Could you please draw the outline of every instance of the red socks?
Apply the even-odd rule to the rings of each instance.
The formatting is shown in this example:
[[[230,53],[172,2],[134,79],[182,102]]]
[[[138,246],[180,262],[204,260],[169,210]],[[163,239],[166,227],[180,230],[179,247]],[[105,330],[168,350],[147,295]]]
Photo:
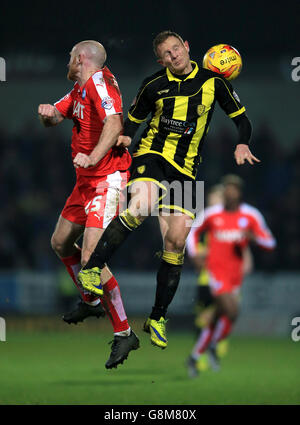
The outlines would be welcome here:
[[[208,347],[211,343],[214,344],[225,338],[231,332],[233,323],[229,319],[227,316],[222,316],[218,321],[215,327],[210,327],[204,328],[200,334],[200,336],[195,345],[193,350],[192,355],[197,360],[203,352],[205,352]]]
[[[227,316],[222,316],[217,323],[215,327],[214,332],[211,339],[212,344],[216,344],[217,343],[221,340],[226,338],[227,335],[231,332],[233,324],[229,319]]]
[[[96,301],[96,300],[100,298],[96,295],[91,294],[85,291],[77,281],[77,275],[81,268],[81,252],[79,249],[78,252],[75,254],[71,256],[63,258],[61,258],[61,260],[64,264],[65,265],[67,270],[73,281],[77,287],[81,295],[83,300],[88,303],[92,303]]]
[[[127,331],[129,326],[124,308],[118,283],[112,275],[111,279],[107,283],[103,285],[103,289],[104,293],[102,297],[97,296],[85,291],[77,281],[77,275],[81,268],[81,252],[79,249],[78,252],[72,256],[63,258],[60,258],[66,267],[69,274],[80,292],[84,302],[94,304],[99,299],[100,299],[108,317],[112,324],[115,333]]]
[[[104,295],[101,297],[101,301],[104,308],[112,324],[115,333],[122,332],[128,330],[129,326],[123,304],[120,291],[119,286],[115,278],[112,276],[110,280],[105,284],[103,286]]]

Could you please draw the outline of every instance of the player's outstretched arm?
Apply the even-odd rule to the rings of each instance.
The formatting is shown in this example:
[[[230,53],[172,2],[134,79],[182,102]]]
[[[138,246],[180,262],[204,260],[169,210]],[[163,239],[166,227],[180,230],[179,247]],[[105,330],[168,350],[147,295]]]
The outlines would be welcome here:
[[[46,128],[47,127],[54,126],[58,124],[64,120],[64,116],[56,109],[56,107],[50,104],[40,104],[38,108],[38,110],[39,118]]]

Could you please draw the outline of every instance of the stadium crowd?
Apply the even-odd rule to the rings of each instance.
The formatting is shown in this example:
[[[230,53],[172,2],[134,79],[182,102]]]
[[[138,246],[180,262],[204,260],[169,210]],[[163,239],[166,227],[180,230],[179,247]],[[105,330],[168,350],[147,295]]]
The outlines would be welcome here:
[[[50,238],[62,207],[75,182],[75,175],[70,157],[70,141],[62,132],[60,128],[54,128],[41,134],[34,122],[29,122],[14,136],[8,135],[1,127],[2,152],[0,163],[1,182],[0,193],[2,204],[0,215],[1,236],[0,241],[0,267],[2,271],[13,269],[30,269],[48,271],[57,269],[59,264],[50,246]],[[284,150],[267,124],[262,124],[254,133],[252,140],[252,151],[262,161],[254,167],[246,165],[238,168],[233,159],[233,142],[235,135],[234,130],[220,129],[218,135],[207,137],[203,150],[204,159],[200,166],[197,178],[205,181],[206,187],[216,184],[222,175],[229,173],[239,174],[245,181],[245,200],[259,209],[264,215],[278,242],[278,246],[274,253],[265,255],[253,247],[256,269],[270,271],[286,269],[294,270],[299,268],[300,258],[300,239],[298,222],[300,217],[300,195],[298,182],[300,181],[300,149],[289,154]],[[147,270],[156,268],[154,257],[161,246],[161,239],[156,220],[149,218],[113,259],[113,267]],[[128,249],[128,244],[134,244],[140,249]],[[186,256],[186,266],[192,266]],[[147,237],[147,244],[142,242]]]

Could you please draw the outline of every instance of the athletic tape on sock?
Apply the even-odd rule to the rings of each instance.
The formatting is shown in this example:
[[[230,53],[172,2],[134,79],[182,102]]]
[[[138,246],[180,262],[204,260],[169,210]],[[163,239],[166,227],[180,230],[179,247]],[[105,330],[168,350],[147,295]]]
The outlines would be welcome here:
[[[127,227],[131,230],[133,230],[137,228],[141,224],[141,220],[130,213],[128,209],[127,209],[120,214],[120,219],[126,227]]]
[[[162,259],[168,263],[170,264],[177,265],[182,265],[184,262],[184,252],[180,253],[176,253],[167,251],[164,250],[163,252]]]

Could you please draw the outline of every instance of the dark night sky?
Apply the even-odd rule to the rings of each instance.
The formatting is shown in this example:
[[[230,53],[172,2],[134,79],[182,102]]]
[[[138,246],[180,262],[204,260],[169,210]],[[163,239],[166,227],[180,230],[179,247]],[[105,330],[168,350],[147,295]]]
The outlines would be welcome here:
[[[224,42],[237,46],[244,54],[265,59],[284,54],[295,56],[299,47],[299,39],[297,35],[299,24],[300,9],[298,0],[281,2],[263,1],[254,0],[250,2],[242,1],[217,1],[211,2],[166,0],[145,2],[147,1],[97,1],[77,2],[4,2],[1,7],[0,43],[2,56],[18,52],[55,54],[63,56],[78,41],[85,39],[97,39],[105,45],[110,53],[117,51],[123,60],[139,60],[144,48],[149,52],[153,37],[161,30],[172,29],[191,42],[193,50],[200,51],[201,56],[207,48],[215,43]]]

